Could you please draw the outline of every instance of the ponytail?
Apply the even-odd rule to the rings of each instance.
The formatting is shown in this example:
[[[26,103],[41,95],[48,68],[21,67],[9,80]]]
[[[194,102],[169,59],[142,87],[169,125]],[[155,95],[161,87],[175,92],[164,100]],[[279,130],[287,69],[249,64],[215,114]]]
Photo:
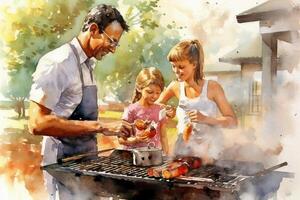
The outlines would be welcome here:
[[[197,82],[200,80],[202,80],[204,77],[203,69],[204,65],[204,54],[203,49],[199,41],[197,40],[192,40],[191,43],[189,50],[190,60],[191,61],[196,65],[196,67],[194,75],[194,81]]]

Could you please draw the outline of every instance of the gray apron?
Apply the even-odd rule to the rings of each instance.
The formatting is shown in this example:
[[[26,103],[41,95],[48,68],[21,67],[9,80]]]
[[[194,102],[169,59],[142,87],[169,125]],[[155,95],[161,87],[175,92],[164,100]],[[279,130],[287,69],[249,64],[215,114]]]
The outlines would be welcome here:
[[[44,151],[43,164],[47,164],[56,163],[58,159],[84,153],[97,151],[97,145],[96,134],[87,135],[72,137],[47,137],[44,142]],[[79,56],[77,51],[75,47],[70,43],[69,44],[76,56],[77,62],[77,66],[79,70],[82,84],[82,99],[80,103],[68,119],[71,120],[97,120],[98,116],[97,91],[96,85],[91,85],[85,86],[83,78],[82,68],[80,65]],[[57,189],[58,191],[60,200],[72,199],[72,193],[47,172],[44,170],[44,176],[47,189],[51,200],[55,200]],[[92,73],[90,70],[91,77],[92,79]]]

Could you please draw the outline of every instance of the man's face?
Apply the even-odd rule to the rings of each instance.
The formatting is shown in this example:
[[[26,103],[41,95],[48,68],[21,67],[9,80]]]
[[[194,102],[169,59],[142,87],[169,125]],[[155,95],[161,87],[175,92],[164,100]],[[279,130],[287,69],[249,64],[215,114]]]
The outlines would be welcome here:
[[[115,51],[121,36],[123,32],[123,29],[120,24],[116,21],[114,21],[106,27],[102,33],[101,32],[100,34],[98,29],[95,34],[91,39],[90,42],[90,46],[93,52],[93,58],[94,56],[97,60],[101,60],[103,56],[104,56],[109,53],[114,53]]]

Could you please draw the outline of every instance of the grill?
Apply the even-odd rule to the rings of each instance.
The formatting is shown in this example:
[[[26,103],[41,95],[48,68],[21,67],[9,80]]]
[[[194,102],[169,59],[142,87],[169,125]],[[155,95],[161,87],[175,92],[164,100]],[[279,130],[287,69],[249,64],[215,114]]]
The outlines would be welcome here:
[[[114,150],[110,156],[104,156],[98,155],[93,157],[89,156],[83,156],[72,159],[64,160],[60,163],[44,166],[43,169],[47,171],[55,177],[68,188],[71,190],[74,195],[80,195],[82,199],[96,199],[99,197],[110,197],[114,199],[213,199],[240,199],[240,195],[246,192],[250,192],[258,199],[267,199],[270,197],[275,197],[281,182],[284,177],[290,178],[294,177],[293,173],[273,171],[274,169],[282,166],[287,163],[265,170],[262,164],[258,163],[237,161],[221,160],[217,161],[214,165],[209,165],[203,166],[199,169],[191,170],[186,176],[182,176],[174,179],[168,180],[161,178],[148,177],[146,167],[138,167],[132,165],[132,155],[129,151],[119,150]],[[164,158],[165,163],[169,158]]]

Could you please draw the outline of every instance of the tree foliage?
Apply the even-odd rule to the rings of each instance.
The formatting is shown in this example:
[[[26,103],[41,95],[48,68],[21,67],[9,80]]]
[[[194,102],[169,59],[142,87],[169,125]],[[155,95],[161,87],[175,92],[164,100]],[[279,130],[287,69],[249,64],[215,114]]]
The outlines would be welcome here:
[[[79,33],[84,18],[88,10],[95,5],[101,3],[106,3],[116,6],[121,12],[130,25],[130,29],[129,33],[125,33],[121,40],[121,46],[114,55],[110,55],[98,64],[99,65],[96,69],[99,85],[106,84],[99,93],[109,90],[118,94],[121,100],[127,99],[131,95],[127,90],[132,86],[135,76],[143,66],[158,66],[166,76],[170,69],[166,61],[166,53],[176,41],[177,33],[173,26],[163,27],[159,25],[161,14],[157,9],[159,0],[125,0],[121,1],[113,0],[67,0],[63,1],[57,0],[21,0],[11,4],[5,4],[0,6],[1,18],[0,29],[1,27],[0,38],[1,42],[4,46],[1,53],[4,57],[10,80],[4,92],[5,95],[11,97],[20,97],[24,98],[28,97],[31,84],[31,76],[35,69],[39,59],[42,55],[51,50],[70,40]],[[118,77],[118,81],[113,83],[109,81],[109,74],[111,77]]]
[[[82,19],[93,2],[89,0],[81,1],[83,0],[68,0],[64,1],[54,0],[49,1],[41,0],[34,1],[26,0],[22,0],[15,4],[8,4],[1,7],[2,18],[0,26],[1,30],[0,37],[4,45],[4,52],[6,67],[11,77],[6,91],[6,95],[13,96],[27,97],[31,83],[31,75],[35,70],[38,60],[42,55],[69,40],[75,35],[74,29],[78,32],[80,27],[78,21]]]
[[[83,1],[79,0],[68,0],[64,1],[54,0],[49,1],[41,0],[32,1],[28,0],[16,1],[14,4],[5,4],[0,7],[1,12],[0,35],[1,42],[3,46],[1,54],[3,55],[7,70],[10,78],[8,83],[4,89],[3,94],[15,102],[15,109],[20,117],[20,110],[24,110],[24,99],[28,97],[32,78],[31,76],[35,69],[38,61],[42,55],[74,37],[75,30],[78,31],[80,27],[78,21],[80,21],[94,1],[88,0]],[[23,116],[26,116],[23,111]]]
[[[120,46],[113,56],[107,56],[103,61],[98,64],[97,70],[99,85],[102,85],[106,88],[101,88],[105,91],[101,94],[105,94],[107,92],[115,91],[120,100],[127,100],[131,97],[134,85],[136,74],[144,67],[154,66],[157,67],[162,71],[167,83],[172,79],[171,73],[171,68],[166,58],[167,54],[173,45],[178,42],[179,34],[174,24],[166,27],[160,25],[160,21],[162,14],[158,10],[158,4],[159,0],[150,0],[146,1],[134,0],[125,0],[122,2],[126,5],[127,9],[124,13],[124,17],[130,26],[130,31],[122,36]],[[109,84],[110,80],[114,80],[117,73],[118,75],[118,80],[125,80],[116,85],[116,82]]]

